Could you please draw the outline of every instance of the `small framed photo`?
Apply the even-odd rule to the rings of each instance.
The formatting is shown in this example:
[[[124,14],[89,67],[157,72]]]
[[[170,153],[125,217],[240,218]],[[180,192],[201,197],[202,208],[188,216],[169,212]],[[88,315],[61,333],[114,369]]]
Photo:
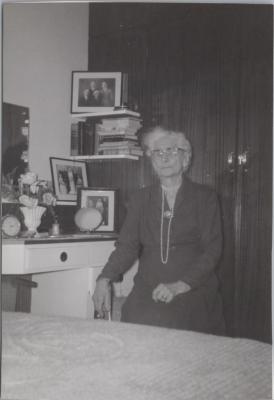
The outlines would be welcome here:
[[[86,162],[81,161],[76,161],[74,160],[50,157],[50,162],[52,178],[53,186],[56,197],[59,204],[77,204],[77,189],[88,185],[87,172]]]
[[[122,72],[94,72],[72,71],[72,84],[71,107],[71,113],[77,113],[111,111],[116,107],[121,106],[122,82]]]
[[[117,231],[118,209],[118,188],[102,188],[88,187],[78,188],[78,194],[77,203],[79,208],[87,207],[93,207],[99,210],[102,215],[102,223],[95,231],[108,232],[113,232],[113,233]]]

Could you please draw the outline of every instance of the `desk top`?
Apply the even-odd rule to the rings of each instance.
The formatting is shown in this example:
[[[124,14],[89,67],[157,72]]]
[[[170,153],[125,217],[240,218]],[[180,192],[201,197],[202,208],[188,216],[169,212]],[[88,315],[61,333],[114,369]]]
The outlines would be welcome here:
[[[2,244],[2,273],[11,275],[32,274],[43,272],[50,272],[73,269],[98,267],[105,265],[110,254],[114,248],[114,242],[118,236],[111,233],[95,232],[91,234],[81,234],[61,235],[54,237],[49,236],[45,237],[38,236],[33,238],[3,239]]]
[[[115,240],[119,237],[117,233],[97,232],[94,233],[85,233],[67,234],[63,234],[56,236],[51,236],[42,234],[38,234],[38,236],[30,238],[25,237],[11,238],[2,238],[2,245],[10,245],[21,244],[26,245],[54,243],[82,242],[93,241],[104,241]]]

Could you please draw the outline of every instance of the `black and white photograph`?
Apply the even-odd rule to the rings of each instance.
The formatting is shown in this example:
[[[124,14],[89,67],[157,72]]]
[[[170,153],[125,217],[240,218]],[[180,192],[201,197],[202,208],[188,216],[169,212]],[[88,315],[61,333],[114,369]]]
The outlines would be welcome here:
[[[121,96],[122,74],[121,72],[108,73],[104,72],[98,72],[74,71],[72,74],[72,104],[71,108],[73,113],[90,112],[96,112],[112,110],[121,105]]]
[[[0,399],[33,400],[256,400],[273,398],[272,346],[273,336],[272,263],[273,235],[273,1],[122,1],[6,1],[2,5],[2,123],[1,204],[2,232],[0,332]]]
[[[97,209],[100,213],[102,217],[101,225],[95,230],[101,232],[115,232],[117,225],[118,196],[118,189],[114,189],[89,187],[85,187],[78,190],[78,199],[77,203],[80,208],[93,208]]]
[[[71,203],[76,205],[77,199],[77,189],[87,185],[88,182],[87,177],[87,173],[86,166],[85,162],[78,161],[66,159],[51,157],[50,162],[52,177],[53,186],[57,197],[57,200]]]

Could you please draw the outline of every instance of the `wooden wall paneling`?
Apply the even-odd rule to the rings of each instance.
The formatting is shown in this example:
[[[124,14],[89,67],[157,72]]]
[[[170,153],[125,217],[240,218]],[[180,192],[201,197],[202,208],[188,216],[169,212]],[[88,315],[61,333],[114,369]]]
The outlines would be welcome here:
[[[217,29],[210,18],[203,12],[198,16],[192,8],[192,15],[188,8],[181,8],[179,12],[163,30],[163,25],[158,24],[143,28],[135,28],[136,35],[146,35],[147,43],[132,52],[132,48],[127,47],[127,57],[122,46],[120,37],[113,46],[113,34],[108,44],[107,38],[94,38],[102,45],[97,44],[97,48],[115,48],[116,56],[110,58],[107,63],[102,56],[103,64],[99,67],[108,66],[117,62],[117,53],[121,59],[121,68],[126,67],[132,77],[131,91],[135,86],[143,88],[143,96],[139,95],[138,99],[142,106],[142,115],[145,123],[163,123],[168,126],[186,131],[194,146],[194,165],[190,172],[191,176],[195,181],[216,185],[216,179],[226,174],[226,160],[223,166],[219,164],[226,158],[226,153],[235,148],[235,118],[229,125],[229,129],[225,129],[227,125],[223,124],[223,118],[228,118],[226,113],[221,114],[222,110],[227,110],[230,104],[235,104],[236,93],[229,94],[225,98],[219,90],[224,90],[228,87],[226,78],[228,73],[225,69],[225,59],[220,68],[216,47],[222,48],[220,41],[213,45]],[[224,294],[229,324],[233,319],[233,306],[231,299],[233,295],[234,274],[233,267],[234,258],[233,254],[234,242],[230,237],[234,227],[230,225],[233,196],[231,175],[228,171],[228,178],[222,183],[222,187],[228,185],[223,203],[223,217],[225,224],[225,237],[230,239],[225,241],[225,262],[222,266],[222,275],[224,283]],[[149,168],[149,162],[144,158],[141,162],[142,170],[141,185],[146,185],[155,179]],[[92,69],[99,61],[101,56],[91,59]],[[233,82],[234,76],[229,76],[229,83]],[[137,65],[140,70],[131,69]],[[219,172],[225,170],[225,174]],[[221,56],[226,59],[226,55]]]
[[[123,160],[115,159],[107,159],[105,160],[95,160],[88,162],[87,166],[88,168],[88,183],[90,187],[98,187],[119,188],[118,201],[119,206],[118,209],[119,230],[120,229],[124,220],[129,199],[140,186],[140,163],[138,160],[122,159]]]
[[[155,77],[153,91],[160,99],[159,121],[186,132],[193,145],[194,151],[193,165],[189,173],[193,180],[213,186],[217,189],[221,201],[224,230],[224,250],[219,273],[222,284],[225,312],[229,334],[234,334],[234,306],[233,302],[234,284],[234,265],[235,257],[234,226],[233,222],[235,194],[235,182],[236,170],[233,174],[228,167],[227,158],[230,152],[236,152],[237,132],[237,97],[239,93],[237,85],[239,80],[238,73],[238,57],[235,57],[235,48],[237,49],[237,35],[232,35],[231,41],[231,27],[223,32],[220,28],[226,21],[219,15],[215,15],[218,23],[212,24],[212,17],[205,18],[204,14],[196,17],[194,21],[185,21],[186,25],[184,30],[180,32],[176,26],[175,36],[170,40],[171,32],[168,39],[161,38],[160,42],[163,48],[168,48],[168,58],[162,62],[166,67],[155,71]],[[174,66],[172,56],[173,52],[180,55],[180,69],[177,62],[177,74],[172,70],[168,74],[169,64]],[[160,50],[153,58],[154,62],[161,64]],[[176,44],[170,47],[168,43],[172,41]],[[230,57],[233,50],[234,57]],[[154,42],[158,40],[155,35]],[[218,31],[220,36],[215,36]],[[237,32],[234,25],[233,30]],[[183,34],[188,31],[188,35]]]
[[[236,330],[240,336],[251,337],[261,340],[271,341],[271,230],[272,212],[271,208],[272,188],[272,104],[273,74],[272,61],[273,57],[272,36],[272,16],[269,8],[264,8],[258,13],[256,8],[253,8],[248,15],[243,15],[245,29],[242,30],[241,39],[242,43],[241,50],[241,79],[240,106],[238,144],[238,155],[244,155],[247,151],[247,163],[239,166],[239,172],[241,211],[241,217],[238,225],[239,235],[239,240],[237,252],[238,256],[235,266],[237,278],[235,284],[237,299],[235,311]]]
[[[167,26],[175,24],[181,24],[183,19],[189,13],[189,6],[181,7],[175,4],[170,5],[162,4],[124,4],[120,3],[115,5],[103,4],[90,4],[90,36],[94,39],[90,41],[89,52],[89,70],[105,70],[109,71],[115,69],[129,73],[129,106],[138,102],[138,108],[141,113],[145,123],[150,124],[154,122],[151,114],[152,102],[152,85],[157,80],[155,76],[155,68],[156,64],[151,53],[155,46],[155,42],[151,42],[151,37],[156,34],[157,38],[156,42],[161,46],[161,42],[165,36],[163,26]],[[102,21],[107,14],[106,21],[111,20],[109,24],[107,23],[102,25]],[[164,62],[160,61],[159,66]],[[167,75],[163,81],[167,80]]]
[[[218,15],[220,11],[218,9],[215,17],[218,22],[211,34],[217,36],[215,41],[218,45],[212,66],[215,76],[211,75],[211,83],[207,86],[208,96],[211,100],[209,112],[210,118],[207,122],[207,132],[206,136],[210,138],[205,144],[205,173],[202,178],[204,183],[214,186],[219,195],[223,226],[223,250],[218,272],[221,284],[221,290],[223,298],[224,311],[227,329],[227,334],[233,336],[237,335],[234,324],[235,318],[234,302],[235,298],[235,253],[236,249],[235,242],[235,222],[234,218],[235,212],[237,167],[236,163],[237,151],[237,100],[239,92],[238,86],[239,78],[238,55],[237,45],[239,25],[240,25],[238,18],[233,18],[233,22],[222,14]]]
[[[100,24],[100,13],[110,11],[114,21],[116,38],[106,30],[104,37],[102,25],[90,42],[89,68],[124,68],[129,73],[130,91],[136,95],[145,124],[160,123],[186,132],[194,147],[194,162],[189,174],[193,180],[215,187],[220,197],[224,230],[224,249],[219,272],[222,285],[228,333],[234,336],[244,336],[269,340],[269,284],[271,244],[271,194],[270,190],[271,150],[269,119],[272,107],[271,45],[272,41],[272,5],[202,5],[170,4],[156,13],[159,4],[151,4],[147,7],[140,3],[136,9],[122,3],[111,8],[107,4],[91,7],[98,28]],[[249,173],[244,175],[242,167],[237,165],[237,156],[249,145],[254,158],[256,153],[259,161],[264,155],[267,160],[254,163]],[[140,186],[145,185],[154,179],[153,174],[145,168],[147,160],[143,159],[140,164]],[[228,165],[228,155],[234,155],[234,165]],[[107,51],[103,52],[108,46],[115,55],[107,56]],[[263,140],[258,138],[262,131],[266,135]],[[140,9],[145,12],[142,20]],[[255,304],[256,296],[260,301]]]

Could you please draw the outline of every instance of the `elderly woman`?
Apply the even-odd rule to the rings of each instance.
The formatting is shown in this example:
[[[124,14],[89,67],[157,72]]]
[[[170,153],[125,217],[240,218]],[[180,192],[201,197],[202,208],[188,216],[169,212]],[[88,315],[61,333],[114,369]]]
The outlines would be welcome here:
[[[121,231],[117,245],[98,279],[93,297],[95,308],[99,314],[109,308],[108,299],[108,287],[110,282],[116,280],[119,275],[129,269],[137,258],[139,258],[139,268],[134,280],[134,286],[123,307],[121,321],[190,330],[216,334],[224,334],[224,324],[221,299],[215,270],[221,253],[222,241],[218,201],[215,192],[210,188],[190,181],[185,174],[191,162],[191,145],[183,133],[170,131],[160,127],[155,127],[146,132],[143,137],[143,146],[146,154],[150,159],[160,183],[140,189],[129,204],[127,216]]]

